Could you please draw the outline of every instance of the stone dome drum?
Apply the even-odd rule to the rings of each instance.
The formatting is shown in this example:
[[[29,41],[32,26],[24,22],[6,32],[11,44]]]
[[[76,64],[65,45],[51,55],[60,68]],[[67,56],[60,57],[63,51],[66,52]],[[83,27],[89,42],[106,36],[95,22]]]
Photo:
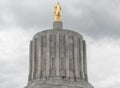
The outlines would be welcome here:
[[[86,67],[86,61],[83,60],[87,59],[83,56],[85,56],[85,43],[81,35],[75,32],[68,30],[46,30],[48,31],[43,31],[36,34],[31,42],[31,64],[30,62],[31,66],[30,71],[31,74],[29,78],[30,80],[28,81],[31,81],[35,79],[46,78],[62,78],[68,80],[77,80],[81,78],[87,80]]]
[[[38,33],[34,35],[34,36],[30,43],[30,60],[29,73],[29,77],[28,86],[24,87],[27,88],[93,88],[88,82],[87,72],[87,68],[86,49],[86,45],[84,40],[83,39],[82,35],[76,32],[70,30],[60,29],[49,29],[51,30],[46,30]]]

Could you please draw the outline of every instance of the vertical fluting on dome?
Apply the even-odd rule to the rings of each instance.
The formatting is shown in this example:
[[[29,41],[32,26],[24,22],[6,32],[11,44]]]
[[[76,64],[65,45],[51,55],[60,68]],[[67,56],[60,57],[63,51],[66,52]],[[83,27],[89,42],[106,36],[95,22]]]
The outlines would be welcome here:
[[[79,42],[77,37],[73,37],[74,39],[74,57],[75,69],[74,67],[75,71],[75,81],[77,78],[80,79],[80,69],[79,71],[80,67],[80,65],[79,61],[80,63],[79,50],[79,45],[80,47]]]
[[[87,70],[87,57],[85,56],[87,56],[86,52],[87,54],[86,49],[86,43],[84,39],[83,44],[83,50],[84,54],[83,52],[84,59],[83,64],[84,62],[84,72],[85,80],[88,81]]]
[[[41,68],[42,66],[41,71],[41,78],[46,78],[46,71],[47,67],[46,69],[47,64],[46,66],[47,62],[46,63],[47,55],[47,36],[45,35],[43,36],[41,36],[41,48],[42,46],[41,51]]]
[[[33,44],[32,46],[32,41],[30,41],[30,45],[28,46],[30,46],[29,53],[30,56],[29,61],[29,74],[28,81],[31,81],[32,79],[32,50]]]
[[[56,76],[56,35],[54,34],[52,35],[50,35],[50,76],[52,77]]]
[[[47,35],[47,50],[46,55],[47,53],[47,58],[46,63],[47,61],[46,66],[47,64],[46,69],[47,67],[46,72],[46,78],[49,78],[50,74],[50,37],[51,36]]]
[[[49,33],[42,34],[34,38],[33,39],[30,44],[30,64],[29,77],[29,81],[32,81],[38,79],[43,79],[56,78],[60,78],[68,80],[75,81],[80,79],[84,79],[87,80],[87,67],[86,52],[86,48],[85,41],[81,38],[77,36],[71,34],[57,33],[56,34],[53,32]]]
[[[65,45],[66,41],[65,43],[65,35],[59,35],[59,76],[63,78],[67,77],[66,76],[66,55],[65,54],[66,50],[65,47],[66,49]]]

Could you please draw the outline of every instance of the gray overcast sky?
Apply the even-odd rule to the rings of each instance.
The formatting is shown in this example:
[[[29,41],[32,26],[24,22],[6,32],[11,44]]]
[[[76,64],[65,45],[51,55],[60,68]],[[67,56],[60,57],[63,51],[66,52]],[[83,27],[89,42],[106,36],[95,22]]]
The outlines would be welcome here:
[[[59,0],[60,3],[62,7],[62,20],[64,24],[64,28],[76,31],[82,34],[87,43],[88,71],[89,78],[89,82],[96,88],[119,88],[120,86],[120,31],[120,0]],[[34,34],[40,31],[52,28],[52,24],[54,20],[54,6],[57,0],[1,0],[0,3],[0,87],[3,88],[22,88],[27,85],[28,72],[29,52],[29,42]]]

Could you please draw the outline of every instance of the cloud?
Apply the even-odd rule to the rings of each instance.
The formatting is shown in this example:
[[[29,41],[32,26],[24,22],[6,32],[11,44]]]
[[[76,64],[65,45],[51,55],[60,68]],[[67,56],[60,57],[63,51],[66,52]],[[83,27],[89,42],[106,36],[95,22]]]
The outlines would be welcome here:
[[[70,28],[79,30],[84,33],[85,33],[94,38],[101,38],[106,37],[119,38],[120,30],[119,31],[120,27],[120,14],[119,9],[120,11],[120,6],[119,1],[115,0],[117,1],[109,0],[103,0],[105,1],[101,0],[87,0],[79,2],[78,2],[75,4],[73,4],[74,12],[76,11],[76,14],[81,11],[81,15],[74,15],[76,16],[69,14],[65,16],[70,20],[65,23],[69,23],[69,25],[73,25],[71,26],[73,27],[69,26]],[[73,10],[67,10],[70,11],[71,14]],[[71,15],[71,19],[70,17]]]
[[[1,45],[0,50],[1,50],[0,55],[0,83],[1,81],[0,86],[2,88],[9,88],[7,87],[15,88],[19,88],[23,87],[27,84],[28,74],[28,69],[29,55],[28,57],[29,51],[29,42],[31,39],[33,35],[34,31],[29,29],[29,31],[27,31],[21,28],[19,28],[13,27],[15,28],[10,28],[5,30],[1,30],[0,33],[0,47]]]
[[[73,1],[63,0],[64,1],[60,1],[62,6],[62,17],[64,25],[64,28],[67,28],[76,30],[86,34],[94,38],[110,37],[115,38],[119,38],[120,32],[120,11],[119,13],[120,7],[120,1],[118,0],[76,0]],[[13,26],[16,25],[27,29],[33,27],[38,27],[36,28],[43,27],[52,28],[52,23],[54,20],[54,13],[53,15],[54,9],[55,1],[43,0],[45,1],[33,0],[20,0],[22,1],[10,0],[12,1],[4,0],[6,1],[1,1],[1,7],[5,9],[1,9],[1,11],[2,15],[0,16],[1,22],[1,23],[13,25]]]
[[[28,69],[28,61],[27,63],[28,59],[28,52],[25,52],[28,46],[28,43],[25,41],[30,39],[27,38],[29,38],[26,31],[19,29],[14,28],[16,29],[4,30],[0,31],[0,47],[1,45],[0,50],[1,50],[0,55],[0,68],[1,70],[0,75],[1,79],[0,77],[0,83],[1,81],[0,85],[2,88],[6,88],[10,87],[15,88],[21,88],[18,86],[22,86],[22,83],[26,83],[26,81],[22,78],[26,78],[28,77],[24,75],[27,74],[28,71],[25,70]],[[22,65],[23,64],[25,65]]]
[[[120,75],[119,72],[120,74],[119,66],[120,68],[119,60],[120,54],[119,56],[120,48],[120,44],[119,46],[120,40],[115,40],[106,38],[101,40],[96,41],[92,39],[89,37],[86,38],[87,42],[88,64],[88,69],[89,77],[91,81],[95,87],[96,88],[111,88],[115,87],[113,88],[119,87],[120,80],[119,77],[120,79]]]

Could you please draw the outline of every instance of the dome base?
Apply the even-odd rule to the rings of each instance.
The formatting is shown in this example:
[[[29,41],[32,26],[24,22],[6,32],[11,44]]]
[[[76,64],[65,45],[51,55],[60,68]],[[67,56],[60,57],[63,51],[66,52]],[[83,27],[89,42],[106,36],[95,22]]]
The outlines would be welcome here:
[[[46,80],[48,81],[44,80],[45,81],[41,80],[35,80],[27,84],[29,85],[24,88],[93,88],[93,86],[92,86],[87,82],[86,81],[81,79],[81,80],[77,82],[71,81],[59,80],[55,79],[57,80],[53,79],[54,80]]]

